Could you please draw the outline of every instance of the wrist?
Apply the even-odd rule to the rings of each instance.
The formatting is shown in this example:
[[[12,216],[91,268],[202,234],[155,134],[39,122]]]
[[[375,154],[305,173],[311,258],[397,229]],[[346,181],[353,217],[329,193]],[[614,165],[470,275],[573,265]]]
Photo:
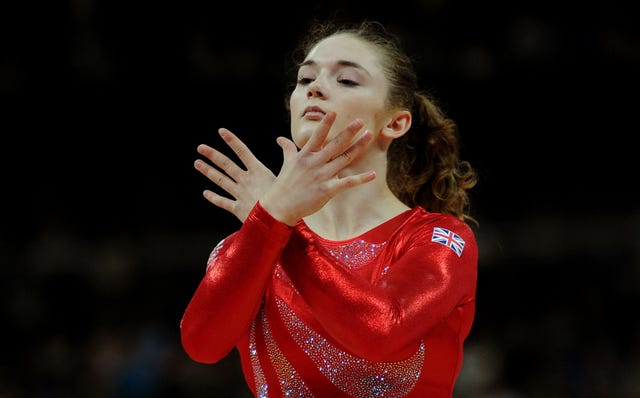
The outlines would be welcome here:
[[[275,219],[291,227],[295,226],[300,219],[297,217],[293,217],[287,212],[285,207],[282,206],[282,200],[273,200],[267,196],[263,197],[265,198],[259,200],[259,203],[265,211],[271,215]]]

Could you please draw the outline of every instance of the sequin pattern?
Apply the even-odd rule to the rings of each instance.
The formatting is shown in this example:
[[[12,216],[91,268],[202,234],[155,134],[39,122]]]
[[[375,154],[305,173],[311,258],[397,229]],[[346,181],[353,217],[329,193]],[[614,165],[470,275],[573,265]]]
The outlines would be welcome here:
[[[260,365],[256,343],[255,338],[255,334],[256,324],[257,320],[253,320],[255,321],[251,324],[250,335],[249,350],[250,354],[250,358],[253,370],[254,375],[254,379],[256,387],[256,396],[259,398],[268,398],[268,385],[266,382],[263,371]]]
[[[274,271],[275,276],[277,277],[288,284],[295,292],[299,294],[293,283],[280,264],[277,264]]]
[[[207,262],[207,269],[212,265],[214,260],[217,258],[218,254],[222,248],[224,243],[225,239],[222,239],[214,248],[210,254],[208,259]]]
[[[372,362],[352,355],[339,349],[330,343],[323,337],[304,324],[282,300],[278,298],[277,305],[286,326],[294,340],[312,360],[321,372],[338,388],[356,398],[369,398],[378,397],[397,398],[405,396],[413,389],[420,376],[422,366],[424,362],[425,347],[423,342],[415,354],[405,360],[397,362]]]
[[[268,320],[263,310],[262,315],[262,319],[264,330],[264,335],[268,353],[272,364],[279,380],[280,386],[285,397],[313,398],[313,395],[300,377],[298,373],[289,362],[278,347],[272,335]]]
[[[324,245],[325,249],[335,258],[351,270],[356,270],[362,268],[373,260],[384,246],[386,242],[378,244],[371,243],[364,240],[358,240],[342,245]]]

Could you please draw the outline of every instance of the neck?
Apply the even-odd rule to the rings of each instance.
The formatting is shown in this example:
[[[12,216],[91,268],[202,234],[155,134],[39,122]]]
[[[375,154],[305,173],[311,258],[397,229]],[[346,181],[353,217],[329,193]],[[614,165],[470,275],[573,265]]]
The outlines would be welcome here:
[[[388,187],[385,180],[381,180],[379,176],[374,181],[345,191],[337,195],[332,199],[319,211],[303,219],[309,228],[324,238],[332,240],[344,240],[355,237],[409,209],[405,204],[398,200]]]

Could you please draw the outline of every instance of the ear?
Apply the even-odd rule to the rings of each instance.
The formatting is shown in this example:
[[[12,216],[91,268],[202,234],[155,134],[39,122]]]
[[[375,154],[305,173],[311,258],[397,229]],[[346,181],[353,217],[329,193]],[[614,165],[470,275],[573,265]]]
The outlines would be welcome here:
[[[381,133],[386,137],[391,139],[395,139],[400,137],[406,133],[411,126],[412,120],[412,116],[410,112],[406,110],[400,110],[395,112],[391,116],[391,118],[383,128]]]

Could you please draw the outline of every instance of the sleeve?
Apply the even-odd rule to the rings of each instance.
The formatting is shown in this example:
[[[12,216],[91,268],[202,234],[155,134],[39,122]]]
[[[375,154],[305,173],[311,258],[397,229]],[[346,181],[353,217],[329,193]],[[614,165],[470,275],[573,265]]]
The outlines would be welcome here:
[[[325,253],[322,248],[310,241],[312,237],[296,230],[290,239],[289,245],[283,254],[282,265],[324,329],[338,342],[355,354],[375,362],[400,360],[408,353],[414,351],[420,340],[429,330],[442,321],[457,307],[475,296],[477,268],[477,248],[473,234],[468,225],[461,222],[456,226],[456,234],[466,243],[460,257],[450,246],[432,241],[433,227],[414,233],[406,250],[389,265],[389,271],[374,283],[356,276]],[[290,253],[305,252],[305,262],[290,257]]]
[[[180,323],[181,342],[186,353],[195,361],[205,363],[214,363],[225,357],[233,348],[238,340],[246,331],[259,309],[268,282],[280,255],[290,236],[292,228],[272,217],[258,202],[245,221],[240,229],[219,243],[209,257],[205,274],[187,306]]]

